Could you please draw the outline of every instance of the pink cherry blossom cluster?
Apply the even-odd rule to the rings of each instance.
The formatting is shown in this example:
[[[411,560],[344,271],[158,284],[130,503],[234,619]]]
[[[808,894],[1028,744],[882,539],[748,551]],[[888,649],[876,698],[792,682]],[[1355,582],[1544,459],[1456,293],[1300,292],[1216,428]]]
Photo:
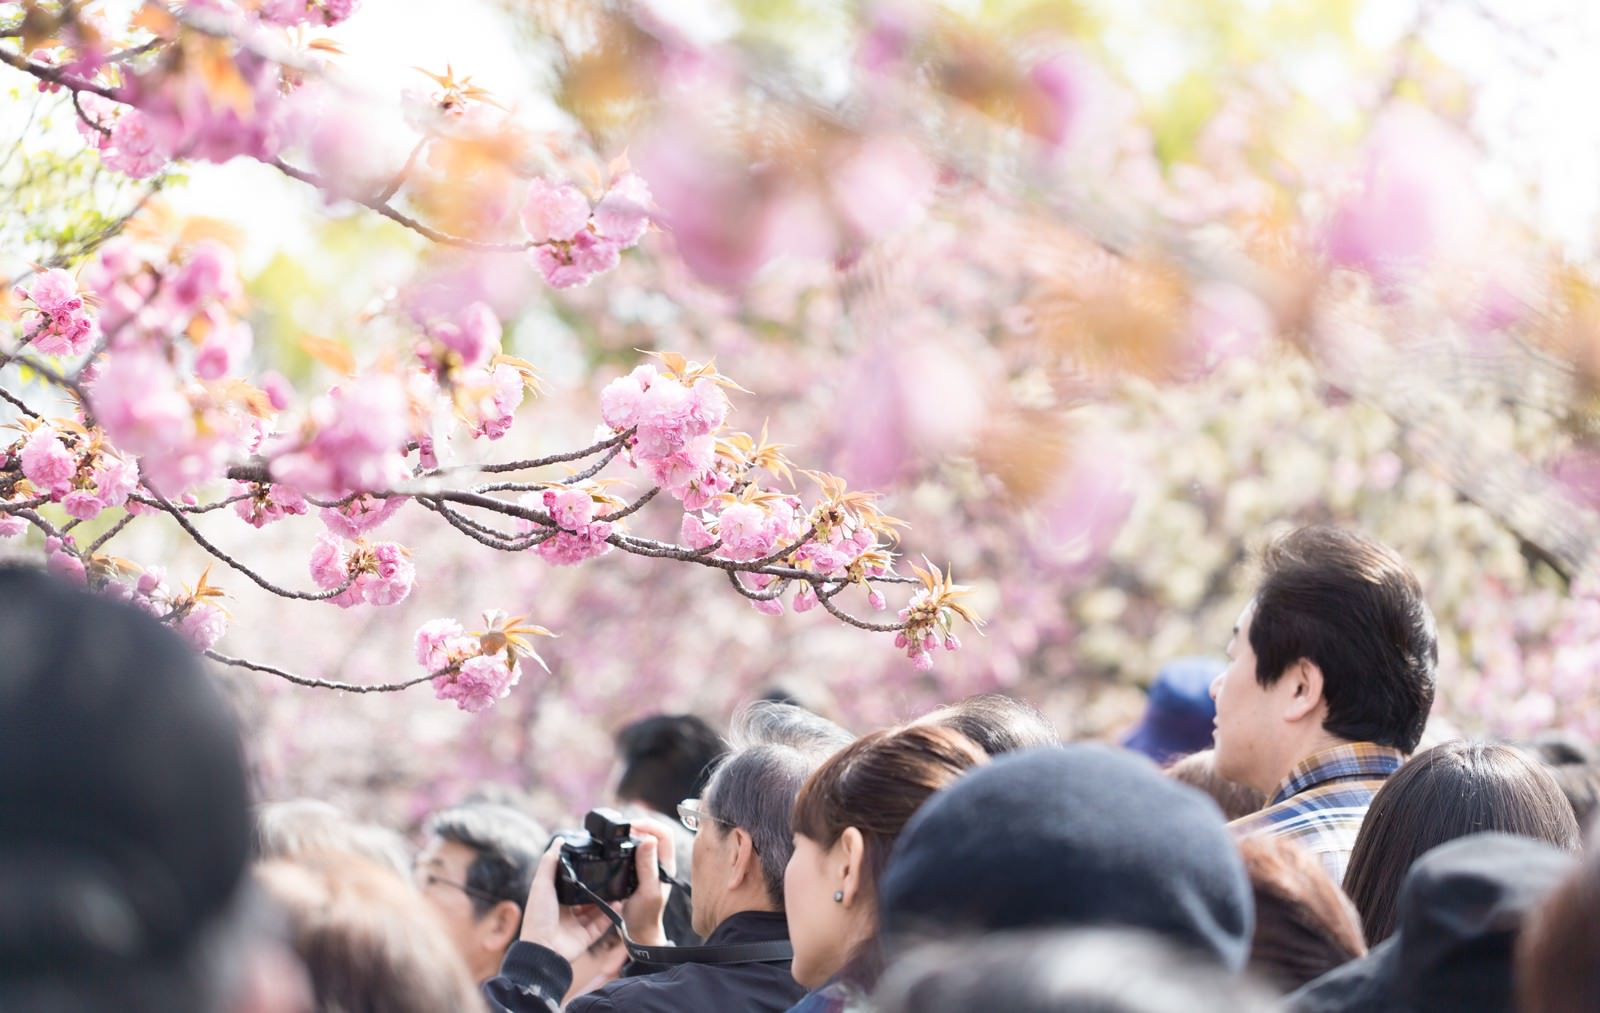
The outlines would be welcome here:
[[[612,533],[612,523],[595,519],[598,505],[592,491],[592,482],[574,486],[565,486],[527,494],[519,499],[519,505],[534,509],[544,509],[560,529],[537,544],[536,551],[545,561],[555,565],[574,565],[609,552],[612,547],[607,540]],[[531,521],[519,520],[518,529],[526,535],[542,528]]]
[[[487,710],[497,701],[506,697],[521,678],[521,662],[510,649],[486,649],[487,637],[469,633],[454,619],[437,619],[426,623],[417,630],[415,637],[416,660],[429,672],[438,673],[432,681],[437,699],[454,701],[461,710],[477,713]],[[485,615],[485,625],[491,629],[496,626],[495,613]]]
[[[287,27],[299,25],[309,25],[331,27],[349,18],[358,6],[359,0],[266,0],[260,5],[259,15],[263,21]]]
[[[81,520],[91,520],[105,509],[122,506],[137,487],[139,474],[134,462],[74,424],[56,426],[47,423],[36,426],[0,456],[0,465],[14,457],[33,491],[58,503],[69,516]]]
[[[225,610],[205,599],[216,592],[198,594],[191,591],[170,587],[164,567],[150,566],[133,581],[110,580],[100,589],[102,593],[128,602],[165,622],[197,650],[203,652],[210,649],[227,630],[229,616]]]
[[[223,93],[202,74],[161,68],[147,74],[131,76],[120,89],[119,98],[132,107],[116,117],[108,135],[100,140],[102,161],[108,167],[137,179],[153,175],[173,159],[196,159],[221,164],[241,155],[269,161],[288,140],[291,112],[281,93],[281,75],[278,65],[241,46],[228,56],[244,97]]]
[[[89,310],[73,276],[63,269],[51,269],[37,273],[26,290],[19,288],[19,293],[31,306],[27,308],[35,315],[32,319],[25,318],[25,337],[34,348],[46,355],[78,355],[88,350],[100,335],[97,319]]]
[[[308,505],[304,496],[297,490],[289,486],[273,483],[236,482],[232,486],[233,496],[248,494],[248,498],[240,499],[233,503],[233,510],[240,518],[258,529],[287,516],[305,515],[308,511]]]
[[[701,509],[732,486],[732,479],[718,468],[714,433],[724,424],[728,410],[728,399],[716,377],[701,375],[687,381],[669,372],[658,372],[654,365],[644,364],[603,388],[600,399],[602,421],[614,431],[636,430],[629,441],[630,458],[634,465],[646,467],[654,480],[689,509]]]
[[[224,393],[197,382],[186,382],[159,349],[139,346],[110,355],[88,389],[96,420],[119,449],[139,457],[142,480],[156,490],[172,494],[220,476],[227,463],[254,439],[257,429]]]
[[[341,505],[321,508],[319,516],[328,528],[342,537],[354,540],[386,522],[408,501],[406,497],[379,497],[367,495],[360,495]]]
[[[306,420],[298,432],[269,438],[263,448],[274,481],[284,483],[311,494],[338,497],[353,491],[388,489],[409,476],[405,455],[412,429],[410,396],[400,378],[384,373],[369,373],[336,386],[310,404]]]
[[[557,289],[585,285],[595,276],[617,266],[622,251],[637,244],[649,226],[650,191],[642,177],[628,171],[619,176],[595,205],[574,185],[533,179],[520,212],[524,229],[535,244],[529,255],[548,283]]]
[[[313,547],[309,568],[313,581],[326,591],[350,585],[329,601],[345,609],[363,602],[379,606],[396,604],[408,597],[414,585],[415,571],[407,550],[397,543],[385,542],[370,544],[361,538],[351,543],[331,533],[324,532]]]
[[[462,370],[480,369],[502,350],[502,329],[500,321],[491,308],[481,301],[473,301],[451,317],[420,320],[423,337],[416,346],[417,360],[441,384],[447,384]]]
[[[933,652],[942,645],[946,651],[960,650],[960,640],[952,630],[949,614],[937,606],[937,600],[931,591],[924,589],[913,594],[906,608],[901,609],[898,616],[906,625],[904,630],[896,635],[894,643],[897,648],[904,649],[918,671],[925,672],[932,670]]]

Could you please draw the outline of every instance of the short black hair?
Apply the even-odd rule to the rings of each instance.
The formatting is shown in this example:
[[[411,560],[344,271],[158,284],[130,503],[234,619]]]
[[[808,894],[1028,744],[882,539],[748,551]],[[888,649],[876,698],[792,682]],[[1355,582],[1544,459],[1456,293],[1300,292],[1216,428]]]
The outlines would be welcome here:
[[[1264,576],[1256,597],[1248,639],[1257,659],[1257,682],[1270,688],[1289,666],[1304,658],[1320,667],[1328,709],[1324,729],[1348,740],[1377,742],[1409,753],[1417,747],[1433,701],[1438,651],[1435,624],[1416,577],[1393,550],[1359,533],[1333,527],[1317,526],[1296,530],[1270,544],[1263,555]]]
[[[472,848],[476,856],[467,871],[465,884],[476,916],[481,917],[500,901],[512,901],[520,908],[524,906],[538,862],[551,837],[534,819],[510,807],[483,803],[467,803],[441,811],[430,818],[427,825],[428,834]]]
[[[716,763],[729,752],[727,743],[706,721],[692,714],[650,716],[625,726],[616,734],[616,744],[623,768],[617,789],[617,796],[623,800],[636,800],[663,814],[674,815],[678,804],[683,800],[700,796]]]

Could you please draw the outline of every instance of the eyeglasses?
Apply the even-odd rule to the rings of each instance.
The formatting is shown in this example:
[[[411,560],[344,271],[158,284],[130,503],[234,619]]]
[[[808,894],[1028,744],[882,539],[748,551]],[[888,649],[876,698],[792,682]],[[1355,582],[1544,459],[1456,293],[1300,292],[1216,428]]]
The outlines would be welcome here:
[[[677,811],[680,821],[686,829],[693,833],[698,833],[702,820],[709,820],[720,824],[731,829],[735,824],[714,816],[704,810],[702,800],[697,798],[684,799],[677,807]]]
[[[425,890],[437,885],[446,886],[460,891],[466,895],[493,903],[500,899],[487,892],[462,883],[447,879],[429,871],[417,870],[416,877],[419,888]]]

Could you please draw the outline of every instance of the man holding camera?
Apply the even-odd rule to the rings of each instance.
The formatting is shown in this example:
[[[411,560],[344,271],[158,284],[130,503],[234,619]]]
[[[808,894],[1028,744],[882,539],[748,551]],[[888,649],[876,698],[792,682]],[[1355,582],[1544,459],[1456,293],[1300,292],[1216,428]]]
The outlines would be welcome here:
[[[694,831],[692,912],[695,930],[706,937],[706,947],[672,949],[661,926],[669,887],[659,878],[658,863],[670,875],[674,867],[669,833],[641,824],[633,852],[638,887],[619,906],[634,958],[691,958],[613,982],[572,1000],[567,1009],[579,1013],[612,1010],[646,1013],[713,1010],[783,1013],[805,993],[791,976],[786,944],[789,935],[783,909],[783,874],[793,848],[789,816],[800,786],[824,759],[851,740],[841,728],[798,707],[762,704],[744,712],[736,722],[732,752],[715,771],[701,799],[688,801],[680,811],[685,824]],[[585,961],[590,947],[612,924],[596,904],[559,905],[558,872],[576,869],[573,849],[557,840],[543,856],[529,894],[521,938],[508,953],[499,975],[484,985],[492,1009],[509,1013],[556,1011],[578,977],[593,976]],[[592,829],[605,830],[606,822],[591,819]],[[572,899],[570,881],[559,888]]]

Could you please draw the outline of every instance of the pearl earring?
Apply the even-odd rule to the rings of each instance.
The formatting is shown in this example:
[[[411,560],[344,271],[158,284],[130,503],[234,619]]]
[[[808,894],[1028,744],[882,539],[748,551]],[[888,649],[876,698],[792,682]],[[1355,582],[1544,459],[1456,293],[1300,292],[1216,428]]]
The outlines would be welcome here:
[[[844,894],[842,890],[834,892],[833,899],[836,903],[842,903],[844,899]]]

